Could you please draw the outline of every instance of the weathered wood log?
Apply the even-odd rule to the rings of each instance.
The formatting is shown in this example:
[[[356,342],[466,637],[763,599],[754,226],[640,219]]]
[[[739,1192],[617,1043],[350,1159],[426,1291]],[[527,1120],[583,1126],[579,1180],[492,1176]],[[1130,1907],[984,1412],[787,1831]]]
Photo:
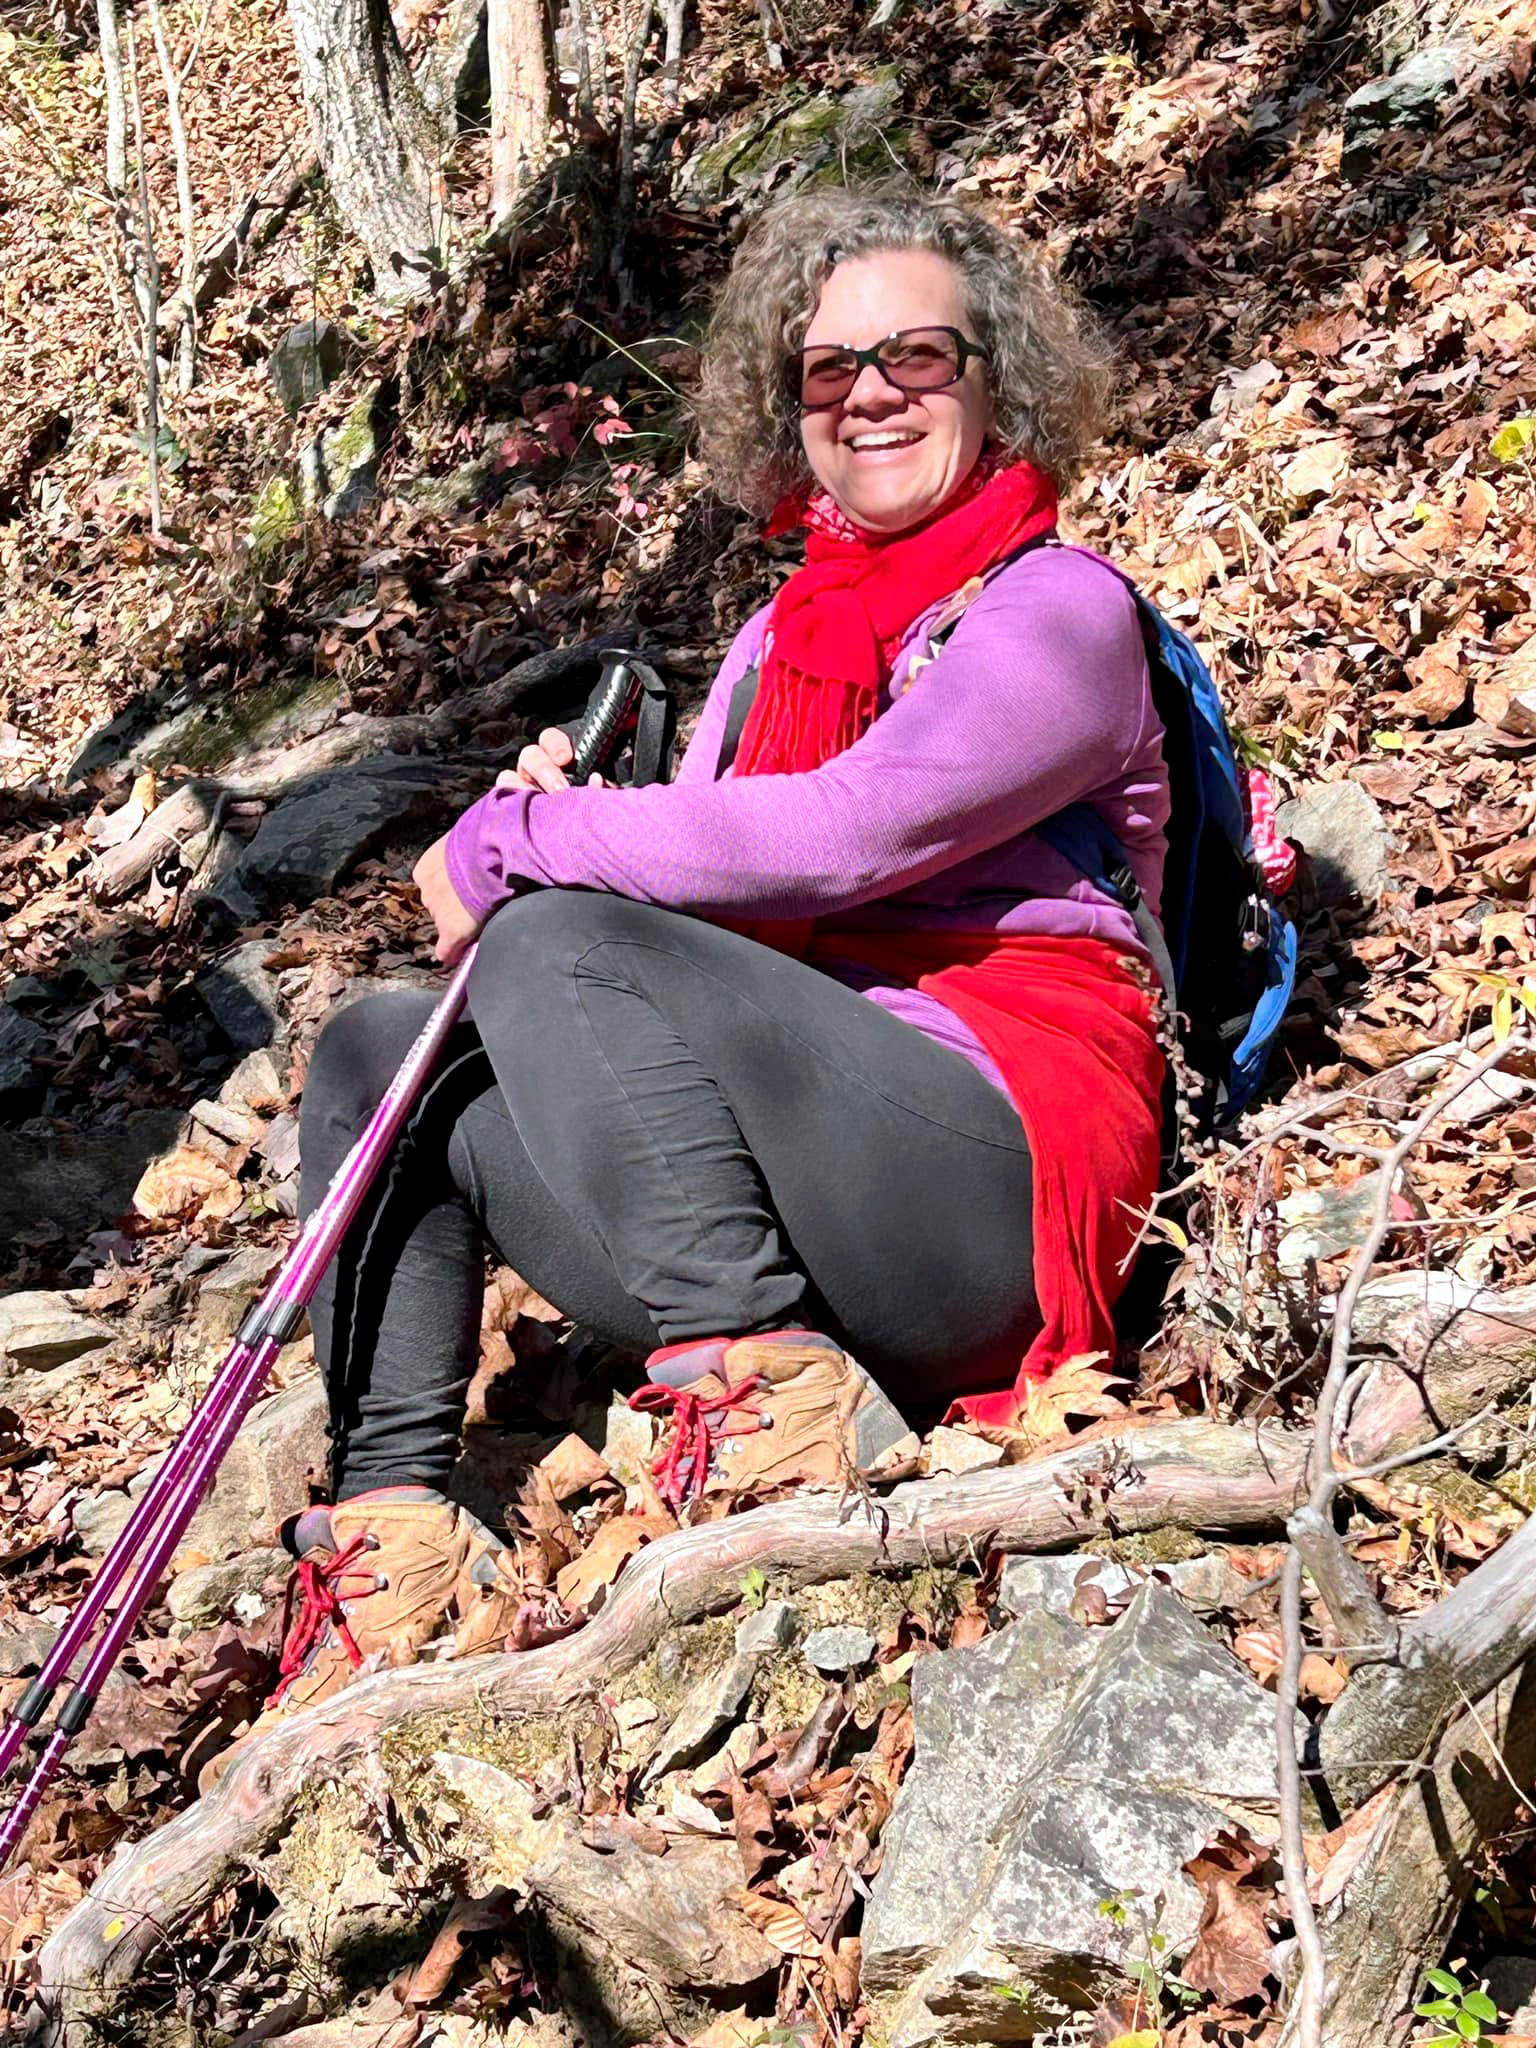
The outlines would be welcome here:
[[[955,1478],[906,1483],[878,1497],[803,1496],[671,1536],[638,1553],[595,1620],[566,1641],[529,1652],[427,1664],[366,1677],[322,1705],[279,1726],[240,1757],[210,1796],[143,1840],[120,1848],[86,1900],[69,1915],[43,1950],[32,2038],[54,2048],[84,2048],[94,2022],[152,1947],[174,1931],[277,1838],[317,1771],[332,1771],[414,1716],[478,1706],[502,1717],[555,1713],[588,1696],[645,1656],[667,1629],[737,1604],[744,1575],[755,1568],[796,1584],[969,1560],[994,1549],[1011,1552],[1064,1547],[1094,1534],[1166,1527],[1232,1533],[1279,1526],[1298,1499],[1307,1439],[1286,1430],[1179,1421],[1079,1443],[1034,1463]]]
[[[252,801],[279,799],[304,781],[387,754],[447,749],[472,726],[505,718],[525,703],[593,664],[596,652],[619,641],[611,634],[580,645],[555,648],[530,657],[488,684],[459,694],[428,713],[351,717],[303,741],[263,749],[244,756],[219,778],[198,777],[179,786],[145,820],[132,837],[100,854],[88,873],[89,886],[99,901],[119,901],[140,885],[166,853],[189,842],[213,824],[221,800]]]
[[[1534,1517],[1441,1601],[1401,1631],[1397,1661],[1360,1669],[1321,1726],[1320,1766],[1336,1801],[1355,1806],[1416,1758],[1427,1755],[1448,1723],[1469,1701],[1479,1701],[1536,1651],[1536,1521]]]
[[[1399,2048],[1410,2036],[1424,1969],[1442,1954],[1477,1873],[1477,1845],[1509,1825],[1522,1802],[1516,1786],[1528,1787],[1536,1773],[1536,1670],[1535,1666],[1509,1679],[1473,1713],[1465,1710],[1442,1738],[1431,1763],[1387,1795],[1359,1862],[1322,1918],[1329,1989],[1323,2020],[1324,2048]],[[1294,2014],[1282,2035],[1281,2048],[1299,2048],[1300,2034]]]
[[[1356,1465],[1370,1464],[1391,1451],[1430,1440],[1496,1403],[1507,1401],[1536,1381],[1536,1286],[1499,1290],[1480,1288],[1445,1272],[1390,1275],[1368,1283],[1357,1302],[1353,1324],[1356,1349],[1376,1344],[1393,1352],[1364,1378],[1340,1431],[1338,1447]]]

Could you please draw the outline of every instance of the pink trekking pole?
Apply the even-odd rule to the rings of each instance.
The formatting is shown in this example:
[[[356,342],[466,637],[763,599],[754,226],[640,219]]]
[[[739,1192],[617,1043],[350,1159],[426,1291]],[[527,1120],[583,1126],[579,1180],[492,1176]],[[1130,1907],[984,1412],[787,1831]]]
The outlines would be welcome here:
[[[95,1578],[46,1655],[42,1667],[0,1727],[0,1775],[10,1768],[126,1579],[125,1589],[61,1707],[37,1760],[0,1827],[0,1871],[4,1870],[72,1741],[86,1723],[104,1683],[176,1550],[282,1346],[295,1335],[314,1292],[407,1119],[465,1003],[476,947],[472,945],[457,964],[447,989],[369,1120],[261,1297],[247,1314],[215,1378],[104,1557]],[[577,738],[570,776],[582,781],[601,764],[617,740],[641,687],[630,656],[610,654]]]

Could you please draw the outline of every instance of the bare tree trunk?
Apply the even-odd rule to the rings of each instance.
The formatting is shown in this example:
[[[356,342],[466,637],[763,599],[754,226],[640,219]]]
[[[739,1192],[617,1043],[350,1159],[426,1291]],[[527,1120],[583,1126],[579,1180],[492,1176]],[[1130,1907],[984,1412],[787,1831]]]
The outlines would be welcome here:
[[[606,127],[611,121],[612,107],[607,83],[608,49],[602,18],[594,0],[572,0],[573,7],[580,14],[583,24],[583,41],[588,53],[595,90],[596,118]]]
[[[137,194],[140,214],[140,235],[136,256],[135,282],[140,288],[143,328],[143,366],[145,397],[145,433],[151,530],[157,537],[162,529],[162,514],[159,441],[160,429],[158,334],[157,326],[161,278],[156,252],[145,156],[141,90],[134,23],[130,13],[126,26],[135,141]]]
[[[1412,2009],[1426,1967],[1441,1956],[1479,1869],[1478,1846],[1511,1825],[1536,1766],[1536,1672],[1528,1669],[1456,1721],[1441,1741],[1427,1767],[1385,1796],[1361,1860],[1322,1919],[1329,1991],[1322,2018],[1323,2048],[1401,2048],[1413,2029]],[[1280,2048],[1299,2048],[1299,2016],[1292,2012]]]
[[[289,13],[299,56],[301,80],[316,150],[337,207],[372,259],[377,296],[389,303],[403,303],[424,293],[443,263],[447,221],[439,163],[439,137],[402,52],[386,0],[289,0]]]
[[[160,0],[148,0],[148,10],[167,99],[167,118],[175,165],[182,249],[180,292],[189,311],[179,335],[179,383],[183,392],[192,389],[196,378],[197,336],[195,288],[197,263],[196,225],[187,137],[181,109],[180,80],[168,43]]]
[[[620,280],[622,297],[627,299],[628,293],[624,261],[627,234],[633,216],[635,197],[635,147],[636,109],[639,75],[654,13],[654,0],[639,0],[626,57],[619,148],[619,175],[614,237],[610,259],[611,269]]]
[[[98,33],[103,73],[107,122],[105,142],[106,187],[115,205],[121,206],[126,196],[127,184],[126,122],[122,53],[118,31],[115,0],[97,0]]]
[[[491,220],[500,220],[513,208],[526,178],[536,172],[549,154],[553,65],[549,12],[544,0],[488,0],[488,44],[491,104]]]
[[[665,47],[663,67],[664,94],[668,106],[676,106],[679,98],[681,62],[686,23],[687,0],[662,0],[662,12],[665,35]]]

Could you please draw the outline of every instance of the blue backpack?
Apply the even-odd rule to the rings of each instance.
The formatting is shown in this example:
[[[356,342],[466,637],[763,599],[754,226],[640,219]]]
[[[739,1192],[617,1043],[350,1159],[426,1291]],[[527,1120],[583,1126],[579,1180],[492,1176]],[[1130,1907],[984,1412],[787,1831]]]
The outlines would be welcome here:
[[[1171,800],[1160,926],[1143,899],[1125,852],[1101,814],[1088,805],[1073,805],[1036,830],[1096,888],[1124,905],[1180,1015],[1180,1038],[1198,1093],[1187,1105],[1198,1130],[1208,1133],[1234,1121],[1256,1093],[1292,996],[1297,960],[1297,928],[1281,908],[1256,857],[1244,775],[1213,678],[1198,650],[1117,570],[1135,598],[1146,645],[1154,706],[1163,724]]]

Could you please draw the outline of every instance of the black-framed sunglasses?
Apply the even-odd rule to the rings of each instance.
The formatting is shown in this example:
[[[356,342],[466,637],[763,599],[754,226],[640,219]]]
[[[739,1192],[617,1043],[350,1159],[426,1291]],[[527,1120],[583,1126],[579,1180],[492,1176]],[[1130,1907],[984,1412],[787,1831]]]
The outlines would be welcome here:
[[[784,361],[788,393],[804,411],[833,406],[847,397],[865,366],[873,364],[890,384],[905,393],[944,389],[960,380],[971,357],[988,360],[988,349],[971,341],[953,327],[935,326],[903,329],[862,350],[845,344],[822,344],[790,353]]]

